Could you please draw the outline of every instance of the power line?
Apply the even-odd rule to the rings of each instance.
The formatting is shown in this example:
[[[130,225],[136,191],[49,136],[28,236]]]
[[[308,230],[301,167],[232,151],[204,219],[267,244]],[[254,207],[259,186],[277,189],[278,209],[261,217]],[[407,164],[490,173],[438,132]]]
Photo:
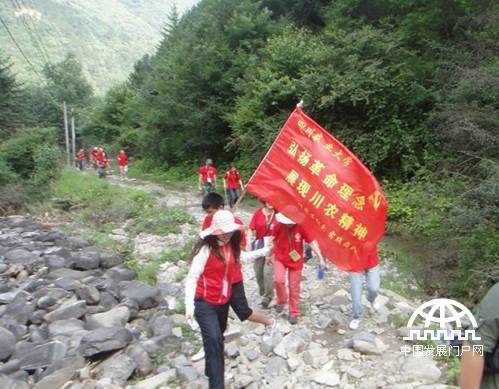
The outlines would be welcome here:
[[[38,28],[36,24],[30,16],[27,21],[31,22],[31,24],[33,28],[33,30],[40,43],[42,50],[46,56],[49,63],[53,63],[52,62],[48,53],[48,52],[39,32]],[[25,3],[21,0],[14,0],[17,1],[23,7],[26,9],[28,8]]]
[[[33,44],[33,47],[37,50],[46,66],[48,66],[50,61],[47,54],[43,48],[43,44],[32,30],[28,24],[28,20],[23,13],[23,10],[19,3],[15,0],[10,0],[12,6],[15,12],[19,12],[20,16],[19,18],[25,29]]]
[[[44,82],[43,79],[40,74],[35,68],[22,49],[15,39],[13,35],[10,31],[7,25],[1,16],[0,17],[0,21],[6,30],[9,36],[21,54],[25,60],[29,65],[35,74]]]

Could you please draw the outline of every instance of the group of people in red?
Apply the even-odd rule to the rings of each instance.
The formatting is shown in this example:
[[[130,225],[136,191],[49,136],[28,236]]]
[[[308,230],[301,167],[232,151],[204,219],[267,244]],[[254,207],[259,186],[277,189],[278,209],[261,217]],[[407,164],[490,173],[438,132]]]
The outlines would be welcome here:
[[[252,261],[258,286],[259,293],[262,298],[261,307],[267,309],[271,306],[275,291],[276,299],[273,308],[277,315],[282,315],[287,307],[287,319],[291,325],[297,324],[300,316],[300,287],[305,260],[304,243],[308,243],[317,256],[319,263],[319,270],[323,272],[326,266],[325,260],[317,243],[304,225],[299,225],[273,208],[271,204],[265,202],[252,216],[247,230],[241,220],[224,208],[224,198],[216,192],[216,169],[210,159],[199,170],[199,184],[201,190],[209,187],[210,191],[204,196],[202,205],[206,215],[201,229],[199,242],[195,245],[191,258],[191,266],[185,282],[185,297],[186,319],[192,326],[194,318],[199,325],[203,341],[203,350],[192,358],[198,359],[205,356],[205,374],[209,377],[209,388],[224,388],[224,340],[223,335],[227,325],[228,311],[230,306],[241,321],[249,320],[266,326],[264,338],[271,338],[277,327],[277,319],[250,308],[245,294],[241,263]],[[349,327],[355,331],[360,325],[363,314],[361,299],[364,276],[367,284],[367,299],[370,304],[375,302],[379,286],[378,254],[374,251],[369,260],[370,266],[362,272],[350,274],[352,302],[352,320]],[[240,175],[233,164],[224,177],[224,189],[230,184],[239,188],[244,188]],[[230,201],[232,212],[235,203]]]
[[[109,168],[109,160],[106,153],[102,147],[93,147],[88,156],[84,149],[80,149],[77,154],[78,168],[81,170],[85,169],[85,167],[88,162],[92,164],[93,168],[98,171],[100,177],[104,177],[107,169]],[[121,178],[123,179],[127,178],[128,172],[128,156],[123,149],[119,151],[117,158],[118,164],[119,165]]]

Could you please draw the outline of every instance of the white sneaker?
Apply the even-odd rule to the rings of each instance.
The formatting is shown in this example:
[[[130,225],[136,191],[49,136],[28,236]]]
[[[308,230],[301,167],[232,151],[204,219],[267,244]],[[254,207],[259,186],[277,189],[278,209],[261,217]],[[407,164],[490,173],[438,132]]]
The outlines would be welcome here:
[[[205,354],[203,346],[198,352],[191,357],[192,362],[197,362],[205,358]]]
[[[361,323],[361,320],[357,319],[352,319],[349,325],[349,328],[353,330],[357,330],[359,327]]]
[[[273,338],[274,335],[277,329],[277,321],[276,319],[272,319],[273,321],[271,325],[265,326],[265,332],[262,338],[264,340],[262,341],[267,341]]]

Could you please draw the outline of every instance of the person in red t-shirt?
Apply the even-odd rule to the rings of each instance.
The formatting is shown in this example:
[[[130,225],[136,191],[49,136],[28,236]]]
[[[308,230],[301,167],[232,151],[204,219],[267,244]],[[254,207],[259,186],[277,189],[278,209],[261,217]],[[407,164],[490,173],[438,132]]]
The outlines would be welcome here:
[[[92,162],[94,169],[97,169],[98,165],[99,155],[100,157],[99,149],[96,147],[94,147],[91,152],[91,156]]]
[[[249,224],[249,228],[252,234],[252,249],[260,248],[264,246],[264,236],[272,236],[275,225],[276,225],[275,212],[274,208],[268,203],[262,202],[263,206],[254,213]],[[263,298],[261,304],[262,308],[268,308],[274,296],[273,271],[273,258],[270,256],[266,258],[262,257],[254,261],[254,270],[259,289],[259,293]]]
[[[119,153],[117,158],[120,170],[121,179],[123,179],[127,178],[128,170],[128,157],[124,150],[121,150]]]
[[[190,269],[185,281],[185,314],[187,322],[191,324],[194,316],[201,329],[205,358],[205,374],[209,377],[209,388],[223,388],[225,379],[224,374],[224,341],[223,334],[227,325],[229,304],[234,294],[234,279],[237,275],[238,269],[237,265],[241,259],[250,260],[268,253],[269,247],[253,252],[247,252],[240,250],[241,226],[235,222],[234,215],[230,211],[220,210],[214,214],[211,225],[200,233],[201,240],[194,246]]]
[[[229,201],[231,210],[237,202],[241,194],[241,190],[244,190],[244,188],[240,173],[237,170],[234,164],[231,164],[230,170],[226,172],[223,179],[224,185],[224,189],[225,191],[229,190]]]
[[[292,324],[297,324],[300,313],[299,301],[300,291],[301,275],[304,262],[303,255],[303,244],[304,240],[308,242],[319,259],[321,267],[325,268],[325,262],[317,242],[310,239],[307,232],[302,226],[297,224],[279,212],[276,216],[277,224],[274,229],[273,233],[274,239],[274,247],[273,252],[275,257],[274,268],[274,283],[277,297],[276,312],[281,313],[288,302],[288,294],[286,290],[286,269],[288,274],[289,305],[288,314],[288,321]]]
[[[203,196],[216,190],[216,186],[217,170],[213,165],[213,161],[211,159],[207,159],[205,165],[200,167],[198,171],[199,171],[199,190],[203,192]]]
[[[379,307],[375,301],[380,287],[380,281],[379,258],[377,249],[375,246],[367,255],[367,263],[364,270],[360,272],[349,272],[350,283],[351,285],[352,309],[353,316],[349,326],[353,330],[359,329],[363,316],[363,308],[361,299],[363,286],[363,280],[365,275],[367,290],[367,299],[374,310],[378,310]]]
[[[260,312],[254,311],[250,308],[245,294],[244,287],[241,264],[239,264],[233,281],[233,294],[230,303],[232,308],[240,320],[243,321],[247,320],[258,323],[263,324],[267,327],[267,336],[271,336],[271,335],[275,329],[276,322]],[[203,222],[202,228],[205,229],[209,227],[215,214],[220,210],[223,210],[225,204],[223,197],[216,193],[210,193],[203,198],[202,207],[207,214]],[[246,250],[246,237],[244,232],[241,237],[241,249]],[[235,217],[235,221],[244,229],[244,224],[239,218]]]
[[[84,150],[82,149],[81,148],[77,154],[77,157],[79,165],[79,169],[80,171],[84,169],[84,164],[86,159],[86,155]]]

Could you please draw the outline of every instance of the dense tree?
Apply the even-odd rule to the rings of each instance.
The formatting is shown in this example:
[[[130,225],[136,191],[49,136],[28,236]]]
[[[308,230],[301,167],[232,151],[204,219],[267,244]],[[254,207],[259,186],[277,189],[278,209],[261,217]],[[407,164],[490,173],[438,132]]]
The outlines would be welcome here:
[[[6,58],[2,57],[0,51],[0,143],[13,133],[16,128],[22,123],[23,117],[23,109],[24,105],[21,87],[11,69],[12,65]]]

